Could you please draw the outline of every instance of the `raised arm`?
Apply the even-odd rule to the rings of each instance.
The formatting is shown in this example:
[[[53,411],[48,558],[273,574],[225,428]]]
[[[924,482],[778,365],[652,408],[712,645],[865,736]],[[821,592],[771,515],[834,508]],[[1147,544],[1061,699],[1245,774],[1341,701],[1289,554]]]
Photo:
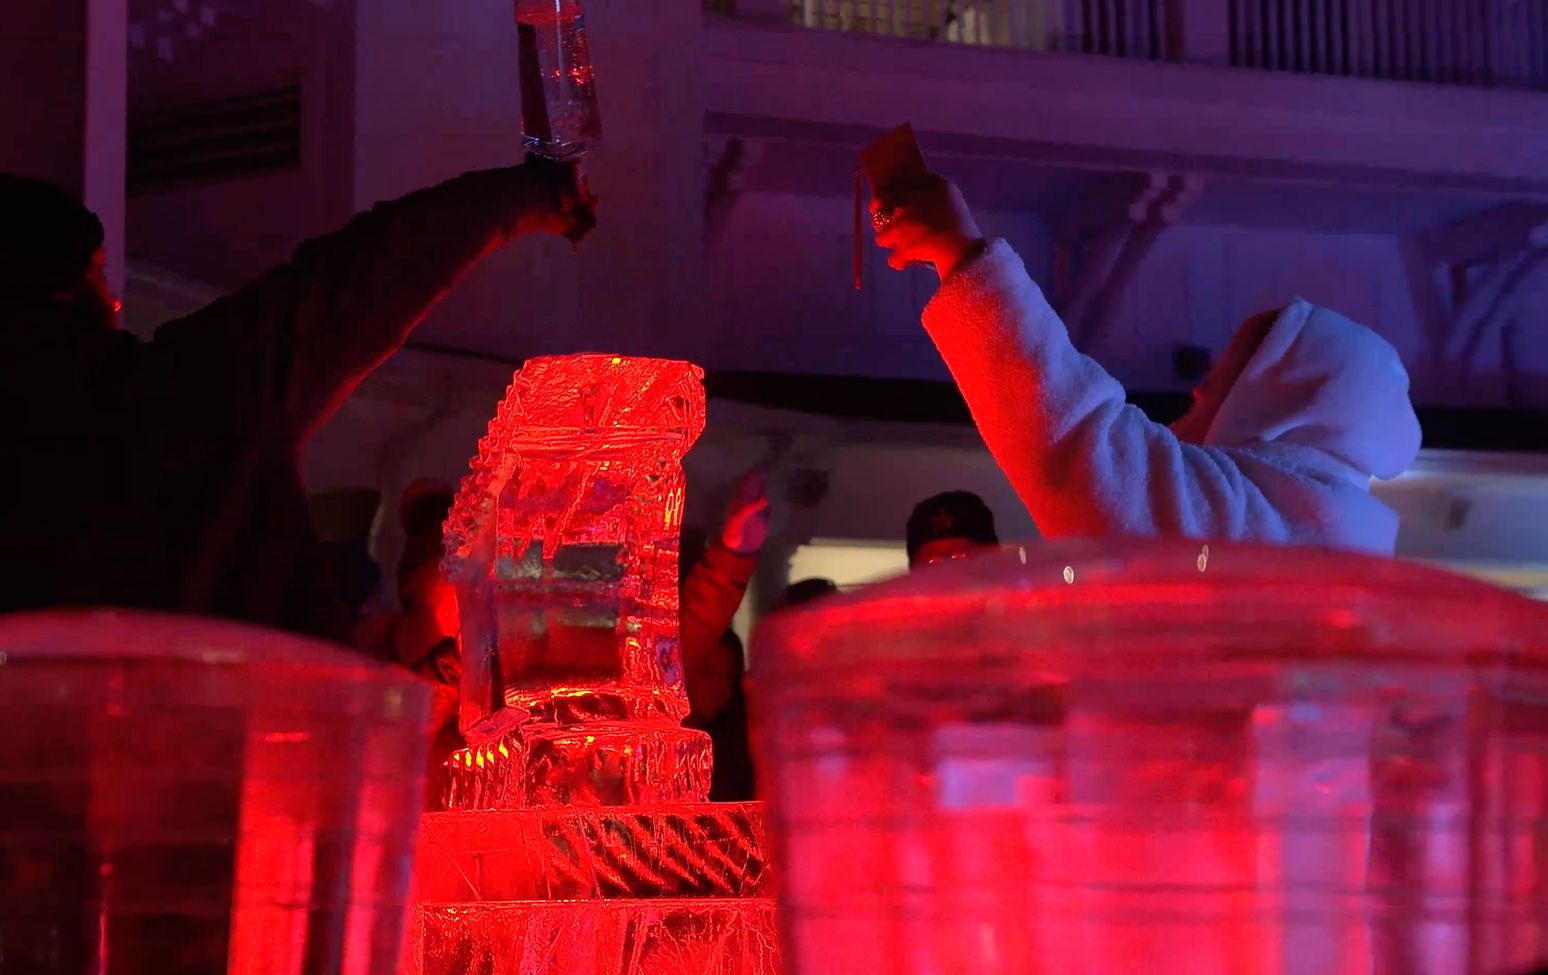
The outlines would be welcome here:
[[[291,432],[300,437],[327,416],[370,371],[398,348],[437,300],[479,259],[518,236],[536,231],[563,234],[578,240],[591,225],[591,202],[576,187],[573,168],[537,159],[517,167],[468,173],[362,212],[337,232],[302,243],[289,263],[273,269],[237,292],[157,331],[155,346],[171,354],[196,384],[215,384],[257,411],[273,411]]]
[[[764,472],[755,468],[742,476],[729,506],[719,536],[709,543],[701,559],[687,573],[680,592],[680,647],[691,701],[695,696],[697,679],[713,656],[723,653],[720,640],[732,624],[756,568],[758,555],[766,540],[770,522],[770,505]]]
[[[957,382],[985,442],[1043,532],[1050,536],[1163,535],[1288,541],[1289,528],[1230,451],[1188,444],[1129,404],[1121,386],[1093,360],[1075,351],[1064,327],[1009,246],[997,240],[950,275],[924,312],[924,324]]]
[[[924,311],[924,323],[963,394],[986,444],[1042,531],[1047,536],[1171,535],[1287,541],[1290,529],[1232,451],[1183,443],[1170,431],[1127,403],[1122,387],[1095,362],[1075,350],[1064,327],[1009,246],[1004,241],[984,242],[957,189],[937,176],[878,201],[878,242],[894,251],[890,261],[896,268],[919,262],[934,264],[943,279],[942,287]]]

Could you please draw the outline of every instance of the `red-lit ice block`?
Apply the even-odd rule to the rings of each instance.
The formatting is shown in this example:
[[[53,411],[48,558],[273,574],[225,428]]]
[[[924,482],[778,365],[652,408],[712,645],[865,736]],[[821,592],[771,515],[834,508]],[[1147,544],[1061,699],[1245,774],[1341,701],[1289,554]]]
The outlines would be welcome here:
[[[711,782],[712,755],[703,745],[703,732],[653,721],[646,727],[595,722],[576,726],[526,726],[513,733],[455,752],[442,771],[441,809],[454,810],[493,810],[544,807],[573,803],[612,806],[679,802],[684,796],[706,796]]]
[[[421,804],[428,689],[411,675],[325,644],[249,626],[145,613],[92,611],[21,615],[0,618],[0,968],[2,972],[215,975],[396,975],[413,852]]]
[[[429,971],[496,975],[780,975],[772,900],[659,899],[648,901],[597,901],[578,905],[559,902],[507,902],[474,909],[435,904],[420,911],[413,933]]]
[[[688,363],[601,356],[533,360],[518,373],[485,438],[447,526],[447,574],[457,588],[463,627],[463,726],[471,744],[446,763],[440,813],[427,814],[416,866],[418,900],[408,967],[409,975],[779,975],[779,956],[760,804],[707,804],[712,761],[708,735],[680,726],[687,709],[678,650],[677,553],[683,494],[682,456],[704,428],[702,372]]]
[[[493,812],[435,813],[425,816],[419,842],[418,896],[424,900],[445,903],[527,900],[580,900],[634,898],[763,898],[772,896],[762,806],[756,803],[705,803],[623,808],[594,807]]]
[[[984,975],[1154,973],[1158,975],[1516,975],[1548,956],[1548,849],[1537,839],[1548,833],[1548,606],[1428,568],[1362,557],[1265,548],[1136,542],[1128,546],[1046,545],[943,567],[776,617],[755,635],[753,680],[778,862],[787,958],[792,972]]]
[[[517,373],[464,482],[447,525],[445,572],[457,589],[462,623],[463,692],[461,725],[472,745],[497,744],[514,733],[527,744],[518,761],[546,759],[574,744],[574,734],[593,734],[590,749],[570,749],[585,774],[543,776],[550,785],[563,780],[567,788],[462,790],[523,801],[606,804],[627,791],[607,780],[620,776],[643,782],[656,776],[633,768],[645,757],[675,769],[670,779],[681,791],[647,797],[656,801],[702,801],[709,783],[693,769],[708,769],[709,737],[680,729],[688,708],[677,642],[677,559],[684,490],[682,458],[705,426],[702,370],[687,362],[597,355],[533,359]],[[655,738],[647,756],[607,730],[622,725]]]

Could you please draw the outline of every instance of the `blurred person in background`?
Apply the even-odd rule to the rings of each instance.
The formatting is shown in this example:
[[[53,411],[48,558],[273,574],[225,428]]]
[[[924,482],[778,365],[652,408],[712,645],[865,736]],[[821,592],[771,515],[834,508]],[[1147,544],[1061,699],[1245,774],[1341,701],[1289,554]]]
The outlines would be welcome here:
[[[430,682],[433,692],[428,731],[429,743],[427,789],[432,803],[440,790],[439,770],[452,753],[466,744],[460,731],[459,714],[461,673],[459,639],[461,627],[455,589],[441,574],[440,565],[444,553],[443,526],[454,501],[453,494],[427,482],[416,482],[405,491],[398,510],[405,541],[396,572],[399,611],[369,615],[357,625],[352,642],[357,648],[378,659],[403,666]]]
[[[750,753],[744,687],[745,655],[743,645],[731,628],[769,534],[771,512],[765,471],[753,468],[738,481],[718,535],[698,553],[684,553],[680,600],[680,646],[686,687],[691,709],[684,726],[708,732],[713,743],[714,767],[710,798],[714,801],[743,801],[753,797],[753,767]]]

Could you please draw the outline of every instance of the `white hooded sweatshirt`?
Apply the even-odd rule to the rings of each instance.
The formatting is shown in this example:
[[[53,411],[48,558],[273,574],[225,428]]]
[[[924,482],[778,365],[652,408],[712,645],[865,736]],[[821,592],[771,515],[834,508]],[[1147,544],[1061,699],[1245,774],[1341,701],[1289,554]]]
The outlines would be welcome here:
[[[1046,537],[1161,536],[1310,545],[1392,554],[1398,516],[1368,492],[1370,479],[1398,476],[1417,455],[1421,432],[1408,395],[1408,377],[1395,350],[1377,334],[1327,309],[1298,300],[1285,307],[1223,400],[1201,444],[1188,443],[1129,404],[1118,381],[1072,346],[1066,330],[1009,245],[996,239],[981,256],[951,274],[924,311],[924,323],[960,388],[989,449]]]

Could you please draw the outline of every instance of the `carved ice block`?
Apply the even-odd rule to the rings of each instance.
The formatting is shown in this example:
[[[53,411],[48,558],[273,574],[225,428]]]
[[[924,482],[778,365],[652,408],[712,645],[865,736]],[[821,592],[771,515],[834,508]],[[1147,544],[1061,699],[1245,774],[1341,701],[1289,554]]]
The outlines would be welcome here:
[[[449,808],[518,808],[565,803],[588,805],[702,800],[707,792],[710,765],[708,736],[680,728],[687,710],[678,645],[678,543],[684,496],[683,456],[703,430],[706,415],[701,369],[685,362],[600,355],[532,359],[517,373],[481,445],[446,526],[446,574],[457,589],[461,616],[463,672],[461,726],[472,747],[451,762],[446,801]]]
[[[599,900],[576,902],[509,901],[469,907],[439,904],[424,906],[415,919],[412,935],[424,975],[462,975],[473,972],[495,975],[778,975],[781,970],[772,899],[663,898],[650,900]]]
[[[780,958],[761,803],[706,803],[712,763],[709,736],[680,725],[687,710],[678,649],[678,543],[684,488],[681,458],[704,428],[701,370],[687,363],[606,356],[579,356],[531,361],[518,373],[481,447],[446,528],[446,574],[457,589],[463,624],[463,728],[471,743],[444,767],[441,812],[426,814],[417,860],[418,898],[405,972],[411,975],[546,973],[550,975],[779,975]]]
[[[564,808],[499,811],[430,813],[424,816],[417,855],[420,898],[428,902],[473,904],[520,900],[561,900],[571,902],[606,899],[703,898],[769,898],[774,894],[761,804],[753,803],[688,803],[657,806]]]

